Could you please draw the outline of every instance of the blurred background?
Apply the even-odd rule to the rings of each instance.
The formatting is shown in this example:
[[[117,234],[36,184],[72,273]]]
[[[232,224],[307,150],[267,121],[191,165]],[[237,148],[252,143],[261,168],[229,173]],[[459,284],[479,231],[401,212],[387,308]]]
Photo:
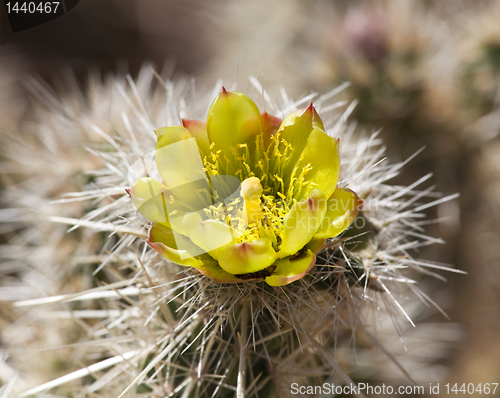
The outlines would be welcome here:
[[[446,347],[427,362],[441,369],[440,381],[474,383],[500,382],[500,189],[500,2],[492,0],[353,1],[315,0],[232,0],[80,0],[79,4],[64,16],[43,25],[15,34],[11,32],[4,9],[0,7],[0,129],[2,135],[17,134],[19,138],[36,117],[32,94],[25,83],[29,76],[35,76],[63,92],[69,88],[63,77],[71,70],[75,86],[86,87],[91,70],[102,74],[130,72],[135,77],[144,61],[150,61],[164,74],[175,77],[194,76],[198,87],[212,88],[218,80],[244,82],[253,74],[267,89],[282,84],[292,98],[315,91],[324,94],[347,80],[351,84],[338,99],[359,100],[352,118],[358,121],[359,128],[369,132],[380,129],[392,162],[406,159],[422,147],[427,148],[407,165],[397,184],[410,184],[429,172],[433,173],[432,183],[444,194],[461,193],[459,199],[441,205],[430,217],[442,219],[440,223],[428,225],[428,234],[445,239],[446,245],[434,245],[421,253],[420,257],[447,264],[467,272],[467,276],[441,272],[448,283],[430,278],[423,281],[423,288],[446,312],[452,321],[437,312],[415,320],[433,326],[420,335],[421,345],[431,344],[433,338],[447,341]],[[18,319],[13,308],[5,306],[0,310],[0,333]],[[0,269],[0,286],[7,286],[16,268],[3,265]],[[16,172],[5,168],[1,172],[2,184],[9,184]],[[4,243],[9,232],[8,227],[2,227]],[[442,330],[453,331],[453,336],[441,336]],[[457,327],[446,329],[450,322]]]

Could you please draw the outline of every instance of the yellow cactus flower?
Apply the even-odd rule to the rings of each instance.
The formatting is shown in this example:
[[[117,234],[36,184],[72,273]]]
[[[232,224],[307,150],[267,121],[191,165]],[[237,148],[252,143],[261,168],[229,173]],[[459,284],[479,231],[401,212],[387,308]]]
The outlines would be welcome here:
[[[363,202],[352,190],[337,187],[340,169],[338,141],[327,134],[320,118],[313,106],[293,112],[283,120],[265,113],[260,113],[255,103],[242,93],[228,91],[223,88],[210,107],[206,123],[194,120],[183,120],[183,126],[164,127],[157,130],[156,165],[164,183],[149,177],[140,178],[128,192],[141,215],[154,222],[149,234],[148,244],[168,260],[181,265],[194,268],[214,281],[221,283],[233,283],[260,279],[272,286],[282,286],[302,278],[316,262],[315,254],[323,247],[326,240],[342,233],[355,219]]]

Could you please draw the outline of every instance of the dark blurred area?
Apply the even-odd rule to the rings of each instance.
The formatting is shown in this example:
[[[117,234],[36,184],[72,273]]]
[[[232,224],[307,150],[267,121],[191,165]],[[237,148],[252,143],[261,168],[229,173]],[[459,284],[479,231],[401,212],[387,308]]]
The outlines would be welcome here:
[[[1,8],[1,20],[0,42],[3,53],[11,51],[11,56],[19,56],[27,60],[18,64],[22,71],[35,72],[43,76],[49,76],[66,64],[78,73],[90,67],[97,67],[104,71],[114,71],[117,67],[117,62],[125,61],[131,73],[136,73],[144,60],[149,60],[161,65],[168,59],[175,61],[177,70],[191,74],[196,74],[209,58],[221,2],[183,1],[93,0],[81,0],[76,7],[63,16],[47,23],[18,33],[12,33],[8,22],[5,8]]]
[[[98,0],[80,0],[76,7],[63,16],[41,25],[12,34],[4,5],[0,7],[0,86],[0,104],[10,110],[4,113],[11,114],[13,120],[18,121],[28,104],[22,84],[27,75],[35,75],[52,84],[59,79],[63,70],[71,70],[78,82],[83,83],[88,75],[89,70],[97,70],[103,75],[116,72],[136,75],[144,61],[152,62],[158,70],[168,68],[167,75],[174,71],[178,75],[199,75],[210,61],[217,41],[216,34],[220,20],[222,1],[218,0],[209,2],[194,0],[180,1]]]
[[[428,281],[428,291],[450,316],[451,320],[463,325],[464,337],[440,362],[449,369],[447,378],[450,382],[473,383],[500,382],[500,172],[500,4],[496,1],[341,1],[287,1],[265,2],[183,0],[80,0],[79,5],[62,17],[46,24],[14,34],[10,30],[4,8],[0,6],[0,115],[3,130],[14,129],[28,113],[28,95],[21,83],[26,74],[34,74],[52,83],[64,67],[70,67],[82,85],[89,69],[96,68],[103,72],[128,71],[135,76],[145,60],[153,61],[160,70],[165,64],[178,74],[194,76],[204,84],[213,85],[219,77],[245,81],[249,73],[261,77],[266,87],[281,82],[292,93],[327,92],[345,81],[352,82],[344,98],[360,100],[353,117],[359,121],[360,129],[371,131],[381,128],[391,161],[406,159],[423,146],[425,150],[406,167],[400,183],[409,184],[429,172],[434,173],[433,182],[445,194],[460,193],[460,199],[441,205],[431,216],[444,218],[441,224],[429,226],[429,235],[443,237],[448,244],[429,248],[421,256],[465,270],[469,275],[443,274],[450,282]],[[442,315],[434,315],[432,322],[447,322]]]

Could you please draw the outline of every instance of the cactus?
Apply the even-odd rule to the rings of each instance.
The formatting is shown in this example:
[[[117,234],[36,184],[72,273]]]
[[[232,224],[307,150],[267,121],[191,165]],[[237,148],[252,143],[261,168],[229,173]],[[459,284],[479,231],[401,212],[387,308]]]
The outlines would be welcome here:
[[[223,90],[210,108],[210,95],[204,102],[186,92],[181,82],[161,81],[154,91],[149,90],[153,73],[145,71],[138,83],[129,78],[127,88],[118,81],[113,94],[123,99],[116,123],[107,130],[91,123],[95,136],[81,135],[94,154],[94,168],[79,192],[66,194],[49,217],[51,222],[70,225],[83,235],[76,239],[75,263],[94,265],[95,285],[61,297],[38,298],[17,302],[18,308],[62,302],[68,312],[84,326],[79,359],[85,366],[22,393],[25,397],[53,389],[62,395],[70,394],[67,385],[84,395],[100,396],[195,397],[266,397],[291,395],[290,385],[320,385],[327,382],[353,383],[351,367],[338,352],[338,347],[352,347],[352,340],[360,335],[376,344],[376,337],[369,331],[370,311],[387,311],[395,321],[414,323],[404,309],[405,296],[412,293],[431,305],[433,301],[418,289],[415,271],[429,274],[446,266],[415,258],[414,250],[441,240],[424,235],[425,210],[456,196],[440,197],[430,188],[419,189],[432,176],[426,175],[407,187],[389,184],[409,160],[391,165],[383,156],[385,149],[376,134],[360,134],[353,123],[346,122],[353,105],[336,115],[331,112],[339,108],[330,101],[335,92],[320,96],[314,94],[293,102],[283,93],[280,103],[272,101],[268,93],[251,78],[264,108],[277,116],[261,116],[256,105],[245,95]],[[202,248],[204,253],[188,255],[170,244],[168,226],[174,219],[157,205],[177,186],[170,185],[177,172],[165,177],[138,176],[134,164],[138,160],[148,171],[155,168],[149,153],[155,146],[159,172],[169,160],[157,151],[175,134],[197,142],[196,153],[207,151],[203,171],[216,170],[216,151],[230,153],[230,148],[258,145],[251,139],[255,126],[265,133],[261,137],[282,154],[293,140],[278,140],[285,124],[292,132],[303,120],[307,119],[307,131],[297,128],[297,140],[315,130],[321,143],[309,156],[287,155],[291,165],[284,164],[283,175],[293,175],[296,164],[299,170],[315,170],[302,177],[306,184],[286,198],[280,222],[294,212],[296,217],[309,210],[295,209],[296,204],[318,201],[316,216],[321,220],[314,231],[277,228],[278,234],[268,235],[269,245],[252,245],[248,257],[242,245],[251,245],[257,240],[245,238],[245,231],[261,227],[258,234],[266,234],[264,220],[266,195],[284,193],[265,183],[266,176],[279,186],[281,176],[267,169],[238,176],[238,167],[227,172],[243,184],[234,204],[245,227],[233,240],[216,239],[214,246],[206,242],[224,228],[225,217],[202,206],[203,215],[184,211],[182,225],[191,241]],[[318,203],[336,195],[354,204],[340,214],[331,214]],[[90,237],[104,248],[98,255],[82,256],[80,245]],[[68,208],[75,200],[87,202],[85,216],[66,216],[62,209]],[[52,108],[53,115],[72,123],[76,115]],[[220,115],[235,107],[237,112],[230,127]],[[203,137],[204,125],[193,118],[203,118],[208,108],[207,140]],[[27,205],[24,212],[40,219],[45,215]],[[238,118],[244,108],[261,124],[247,122],[248,116]],[[210,236],[197,230],[200,224],[210,224]],[[177,109],[185,127],[174,127]],[[265,157],[251,157],[251,169]],[[192,192],[185,197],[188,202],[198,200]],[[343,219],[342,228],[334,228],[336,219]],[[236,121],[242,126],[238,134],[234,134]],[[30,151],[30,144],[25,142],[23,150]],[[303,109],[313,99],[315,106]],[[56,316],[61,311],[48,307]],[[205,110],[196,108],[201,101]],[[64,128],[51,133],[63,134]]]

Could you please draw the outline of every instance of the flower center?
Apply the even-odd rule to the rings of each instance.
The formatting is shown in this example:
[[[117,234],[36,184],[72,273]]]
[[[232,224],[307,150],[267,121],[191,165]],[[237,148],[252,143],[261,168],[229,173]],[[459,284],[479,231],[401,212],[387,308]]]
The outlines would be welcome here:
[[[239,243],[250,242],[260,238],[270,238],[276,251],[278,251],[282,240],[282,229],[283,221],[294,201],[294,197],[298,196],[309,183],[304,177],[312,168],[308,165],[300,169],[290,162],[295,149],[278,134],[271,137],[271,144],[265,148],[262,134],[257,136],[251,152],[247,143],[215,151],[215,143],[211,147],[212,152],[203,159],[204,169],[208,176],[220,176],[227,175],[237,177],[241,182],[241,196],[228,203],[219,203],[205,209],[206,217],[228,223],[232,228]]]
[[[263,194],[263,188],[258,177],[251,177],[244,180],[241,186],[241,196],[234,200],[228,203],[219,203],[204,209],[205,213],[208,218],[224,222],[228,224],[233,230],[238,243],[251,242],[261,238],[265,238],[270,239],[275,250],[278,251],[282,241],[281,232],[284,219],[288,211],[288,207],[285,202],[281,198]]]
[[[262,134],[257,136],[255,142],[251,145],[253,154],[251,156],[248,144],[244,143],[236,146],[215,151],[215,142],[211,146],[211,153],[203,158],[204,170],[209,176],[220,175],[228,175],[237,177],[242,182],[251,177],[259,178],[264,194],[270,195],[281,198],[289,204],[292,202],[292,198],[300,196],[310,183],[305,177],[312,168],[310,164],[300,167],[292,160],[295,148],[278,134],[271,137],[271,144],[266,149]]]

